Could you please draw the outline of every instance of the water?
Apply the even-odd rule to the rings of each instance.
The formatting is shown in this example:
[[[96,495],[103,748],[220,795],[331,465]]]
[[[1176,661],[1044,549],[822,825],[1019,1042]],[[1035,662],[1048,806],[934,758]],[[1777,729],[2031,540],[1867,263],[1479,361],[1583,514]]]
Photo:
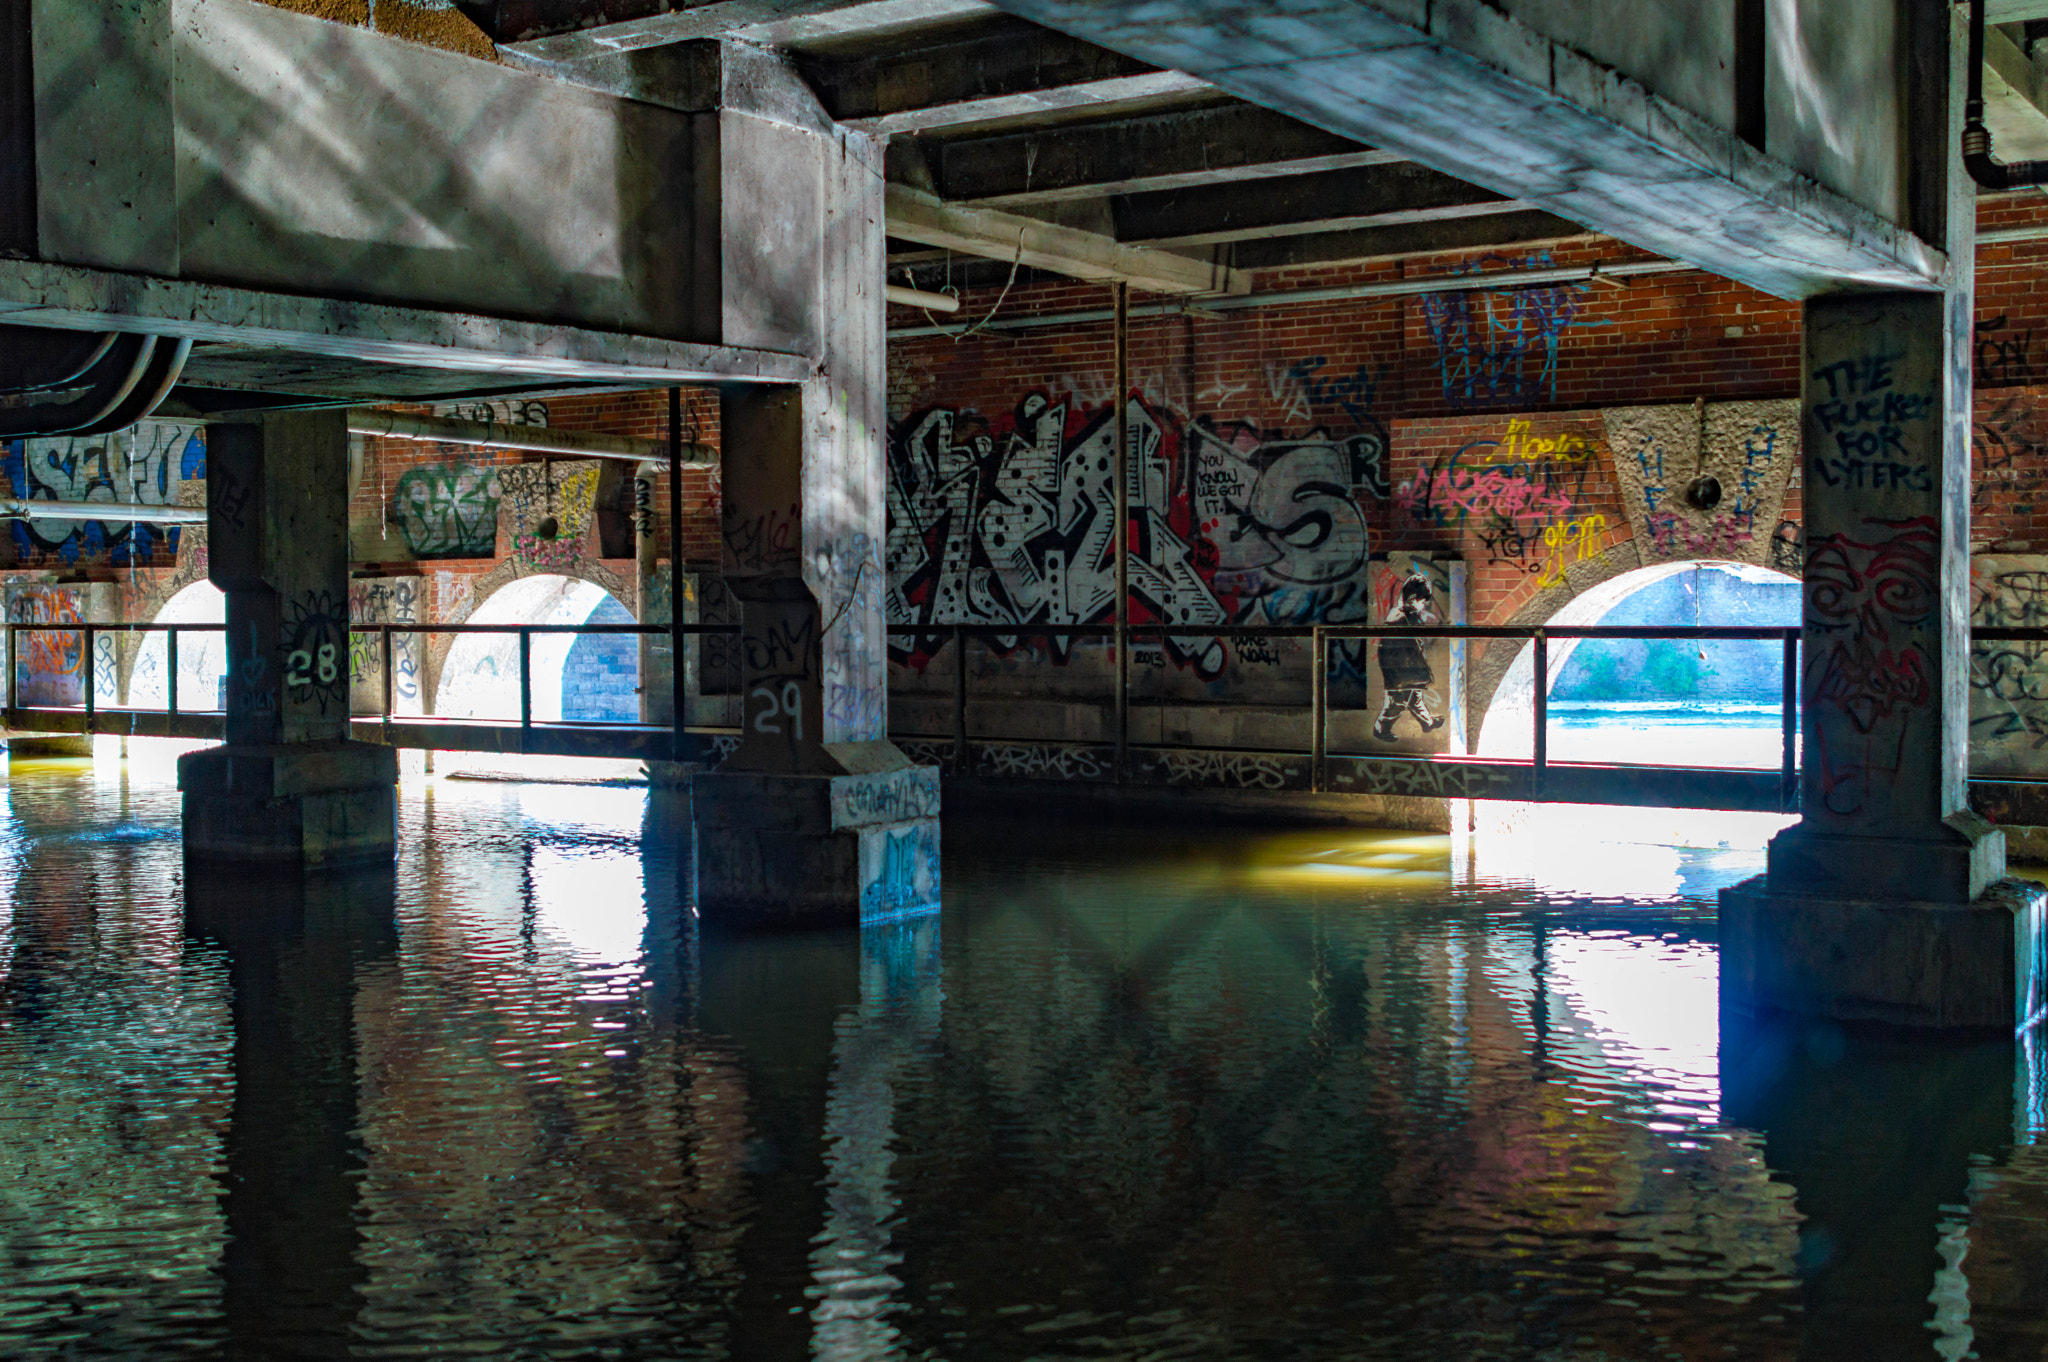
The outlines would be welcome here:
[[[674,810],[640,790],[408,780],[397,872],[307,886],[184,882],[173,791],[160,771],[84,762],[18,763],[0,788],[0,1357],[927,1359],[2040,1357],[2048,1341],[2048,1173],[2038,1072],[2009,1044],[1924,1046],[1815,1030],[1724,1035],[1717,1014],[1711,873],[1699,869],[1684,895],[1581,893],[1474,875],[1445,838],[1347,832],[1276,833],[949,820],[942,914],[872,932],[726,939],[696,933],[675,907]]]

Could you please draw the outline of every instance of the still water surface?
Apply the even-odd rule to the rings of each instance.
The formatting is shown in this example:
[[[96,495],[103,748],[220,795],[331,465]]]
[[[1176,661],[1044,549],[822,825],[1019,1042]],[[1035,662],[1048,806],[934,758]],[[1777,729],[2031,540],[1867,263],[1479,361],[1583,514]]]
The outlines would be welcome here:
[[[942,913],[868,932],[719,940],[677,910],[676,811],[643,790],[408,780],[397,873],[307,886],[184,882],[174,792],[165,773],[82,761],[15,764],[0,796],[0,1357],[1111,1359],[2041,1357],[2048,1346],[2048,1181],[2037,1070],[2011,1043],[1926,1047],[1818,1031],[1724,1035],[1718,1020],[1711,883],[1688,877],[1688,897],[1585,897],[1568,879],[1478,878],[1446,839],[1395,834],[1230,832],[949,819]]]

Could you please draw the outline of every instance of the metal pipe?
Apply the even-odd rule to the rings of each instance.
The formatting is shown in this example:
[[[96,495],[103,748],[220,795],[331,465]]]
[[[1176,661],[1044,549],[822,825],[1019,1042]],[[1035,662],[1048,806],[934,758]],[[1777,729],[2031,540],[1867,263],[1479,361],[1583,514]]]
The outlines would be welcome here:
[[[1128,563],[1130,468],[1128,404],[1129,382],[1128,322],[1129,284],[1119,281],[1114,284],[1114,399],[1112,417],[1114,423],[1115,515],[1114,523],[1116,659],[1115,682],[1115,780],[1121,784],[1126,777],[1126,760],[1128,748],[1130,635]]]
[[[205,524],[208,512],[203,507],[159,506],[126,503],[5,498],[0,500],[0,519],[57,520],[85,520],[105,522],[167,524]]]
[[[682,446],[679,455],[673,442],[586,432],[558,431],[547,428],[464,421],[413,414],[358,408],[349,410],[349,433],[408,440],[448,442],[480,447],[654,463],[666,469],[675,458],[685,466],[711,467],[717,464],[717,451],[701,445]]]
[[[1984,188],[1996,190],[2048,183],[2048,161],[2022,161],[2003,165],[1993,158],[1992,136],[1984,121],[1983,73],[1985,38],[1985,0],[1970,0],[1967,63],[1967,88],[1961,144],[1962,161],[1971,178]]]
[[[1203,312],[1221,312],[1279,306],[1436,293],[1507,289],[1697,271],[1698,267],[1680,261],[1656,260],[1441,276],[1333,287],[1203,298],[1185,306],[1178,304],[1154,304],[1126,310],[1126,316],[1151,317],[1180,316],[1189,306]],[[983,330],[1014,330],[1114,320],[1117,314],[1112,310],[1091,309],[993,320],[985,324]],[[902,339],[955,334],[956,328],[941,326],[890,329],[888,336]]]
[[[885,285],[885,298],[888,303],[921,308],[927,311],[951,314],[959,311],[960,303],[958,297],[954,295],[927,291],[898,285]]]

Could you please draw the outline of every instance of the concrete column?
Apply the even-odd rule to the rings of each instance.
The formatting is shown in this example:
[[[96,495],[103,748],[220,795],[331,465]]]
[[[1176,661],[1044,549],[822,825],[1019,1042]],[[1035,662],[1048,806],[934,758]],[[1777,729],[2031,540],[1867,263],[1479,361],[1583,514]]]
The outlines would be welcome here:
[[[816,218],[804,217],[810,236],[777,280],[747,280],[750,307],[780,317],[779,297],[817,340],[819,374],[803,385],[727,388],[721,410],[723,564],[728,586],[742,606],[742,743],[718,770],[693,781],[697,905],[710,920],[864,923],[937,905],[939,780],[936,768],[915,766],[888,740],[883,568],[886,357],[880,143],[844,130],[777,128],[750,118],[727,117],[722,134],[731,174],[724,188],[729,230],[767,207],[753,203],[764,177],[775,182],[774,231],[789,234],[816,186]]]
[[[389,862],[395,850],[395,750],[350,741],[346,413],[337,411],[269,415],[259,424],[220,425],[211,431],[208,460],[210,580],[227,594],[228,684],[225,745],[181,757],[179,765],[187,860],[332,865]]]

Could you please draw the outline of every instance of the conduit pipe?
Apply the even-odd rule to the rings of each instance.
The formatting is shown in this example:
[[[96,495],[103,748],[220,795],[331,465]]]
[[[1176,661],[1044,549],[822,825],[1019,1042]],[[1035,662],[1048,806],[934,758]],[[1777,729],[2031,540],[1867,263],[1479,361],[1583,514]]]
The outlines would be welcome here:
[[[1449,292],[1520,288],[1551,284],[1564,284],[1694,271],[1697,267],[1681,262],[1660,259],[1433,277],[1323,288],[1202,298],[1186,305],[1185,311],[1216,312],[1299,304]],[[1114,309],[1094,309],[987,321],[983,330],[1011,330],[1115,320]],[[1129,317],[1177,316],[1185,309],[1178,303],[1130,307]],[[889,330],[889,337],[906,338],[954,334],[951,327],[929,326]]]
[[[207,512],[204,507],[151,505],[89,501],[66,501],[9,498],[0,500],[0,519],[57,520],[84,520],[109,522],[159,524],[206,524]]]
[[[663,469],[670,467],[670,448],[668,442],[587,432],[559,431],[543,427],[477,422],[368,409],[351,409],[348,418],[349,433],[407,440],[441,442],[551,454],[652,463]],[[705,445],[681,444],[683,467],[717,467],[719,452]]]
[[[960,304],[957,296],[896,285],[885,285],[886,302],[895,304],[918,307],[927,311],[951,314],[958,311]]]

